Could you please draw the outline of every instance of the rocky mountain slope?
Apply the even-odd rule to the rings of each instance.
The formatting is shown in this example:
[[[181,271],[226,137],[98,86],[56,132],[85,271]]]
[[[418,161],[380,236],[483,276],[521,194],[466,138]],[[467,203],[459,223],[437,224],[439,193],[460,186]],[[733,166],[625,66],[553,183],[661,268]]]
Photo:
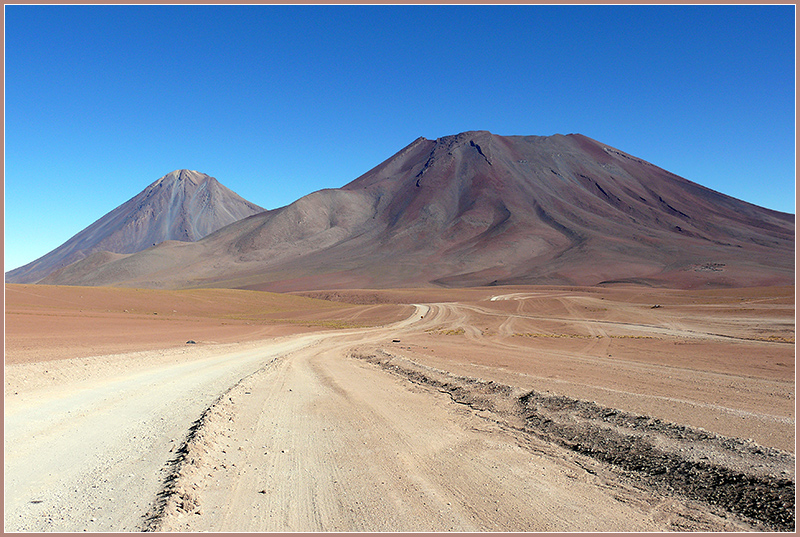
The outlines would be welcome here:
[[[89,258],[49,277],[47,283],[168,287],[215,286],[274,290],[422,286],[474,286],[504,284],[565,284],[590,285],[624,283],[674,287],[743,286],[794,283],[794,215],[768,210],[703,187],[617,149],[578,134],[546,136],[498,136],[482,130],[430,140],[421,137],[384,162],[342,188],[317,191],[285,207],[240,220],[195,243],[169,242],[136,254],[119,258]]]
[[[98,252],[97,259],[117,259],[113,254],[129,254],[141,251],[166,240],[195,241],[231,223],[264,210],[260,207],[245,200],[221,184],[213,177],[191,170],[176,170],[157,180],[136,196],[107,214],[54,250],[27,265],[6,273],[6,283],[35,283],[51,273]]]

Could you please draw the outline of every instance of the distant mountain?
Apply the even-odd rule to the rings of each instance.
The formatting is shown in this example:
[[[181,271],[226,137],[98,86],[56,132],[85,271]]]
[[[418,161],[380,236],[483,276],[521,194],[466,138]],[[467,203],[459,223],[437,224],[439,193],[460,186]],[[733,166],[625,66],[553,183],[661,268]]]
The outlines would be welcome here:
[[[429,286],[474,286],[508,284],[610,285],[622,283],[683,288],[791,284],[794,280],[794,216],[762,208],[700,186],[617,149],[581,135],[501,136],[478,130],[432,140],[420,138],[389,159],[342,188],[317,191],[285,207],[242,219],[194,243],[167,243],[124,258],[93,259],[48,278],[47,283],[168,287],[217,286],[283,291],[334,288]]]
[[[90,256],[96,252],[127,254],[135,253],[167,240],[195,241],[233,222],[265,210],[245,200],[210,176],[191,170],[176,170],[157,180],[136,196],[104,216],[51,252],[24,266],[6,273],[5,282],[10,283],[35,283],[55,271]],[[120,256],[104,255],[106,259],[116,259]]]

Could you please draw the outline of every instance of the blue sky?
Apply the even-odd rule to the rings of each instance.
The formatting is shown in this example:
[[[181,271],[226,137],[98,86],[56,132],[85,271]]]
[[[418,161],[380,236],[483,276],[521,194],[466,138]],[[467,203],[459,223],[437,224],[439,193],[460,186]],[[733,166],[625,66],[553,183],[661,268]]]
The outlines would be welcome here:
[[[488,130],[500,135],[540,135],[582,133],[715,190],[779,211],[795,213],[795,6],[6,6],[5,14],[5,270],[15,268],[42,256],[173,169],[191,168],[211,175],[245,198],[267,208],[281,207],[314,190],[343,186],[421,136],[431,139],[470,130]]]

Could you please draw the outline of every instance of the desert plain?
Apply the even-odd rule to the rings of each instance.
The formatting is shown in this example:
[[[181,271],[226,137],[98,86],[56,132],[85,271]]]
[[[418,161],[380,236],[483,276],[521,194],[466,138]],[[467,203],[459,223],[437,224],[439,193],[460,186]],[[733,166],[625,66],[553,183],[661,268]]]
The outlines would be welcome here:
[[[284,294],[224,289],[161,290],[5,284],[5,531],[792,531],[795,524],[795,287],[680,290],[628,285],[588,287],[534,286],[320,291]]]

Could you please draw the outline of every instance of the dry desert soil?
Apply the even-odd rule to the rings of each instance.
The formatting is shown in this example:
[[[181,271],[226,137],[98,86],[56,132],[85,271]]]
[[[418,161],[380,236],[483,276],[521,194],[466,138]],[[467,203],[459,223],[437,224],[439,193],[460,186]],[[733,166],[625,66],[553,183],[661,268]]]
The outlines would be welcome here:
[[[635,287],[509,287],[335,291],[290,294],[214,289],[174,291],[29,285],[5,286],[4,531],[793,531],[795,526],[795,335],[793,287],[687,291]]]

